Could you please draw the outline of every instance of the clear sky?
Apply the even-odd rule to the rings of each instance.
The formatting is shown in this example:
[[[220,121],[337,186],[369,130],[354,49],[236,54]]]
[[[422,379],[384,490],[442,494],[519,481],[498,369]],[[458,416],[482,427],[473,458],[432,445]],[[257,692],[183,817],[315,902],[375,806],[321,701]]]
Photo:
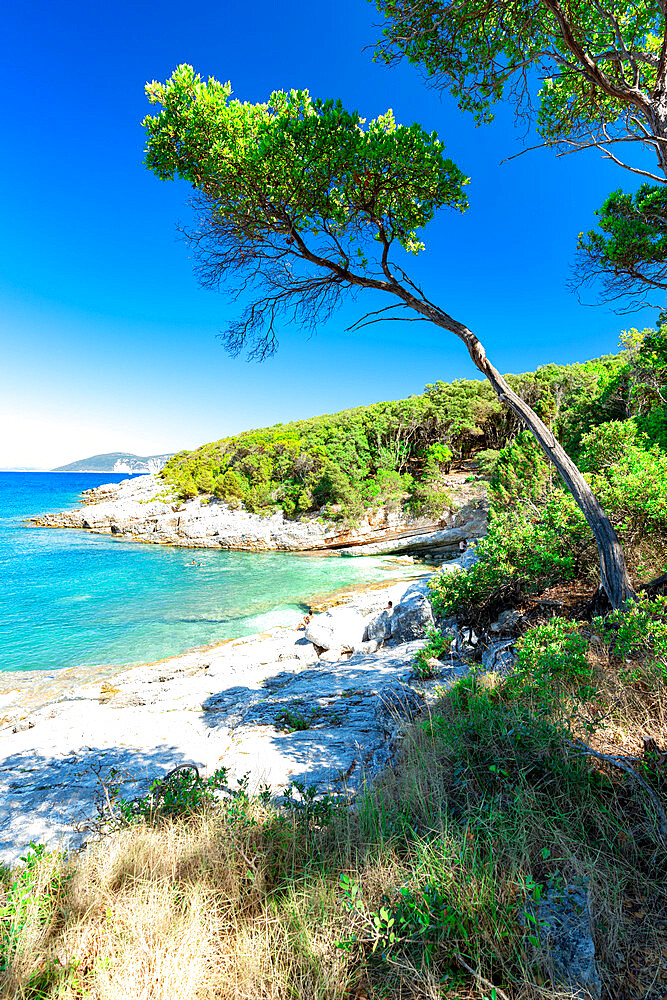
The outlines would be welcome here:
[[[284,328],[279,355],[260,366],[226,356],[215,336],[235,307],[219,294],[197,288],[186,246],[177,239],[176,222],[188,220],[189,187],[182,183],[163,184],[143,167],[142,117],[150,110],[142,91],[146,80],[167,78],[178,63],[189,62],[203,75],[230,81],[239,100],[263,101],[273,89],[308,88],[314,96],[338,98],[370,119],[392,107],[398,121],[437,130],[455,161],[470,175],[470,209],[464,216],[442,213],[425,231],[426,252],[415,262],[414,273],[431,298],[474,330],[501,371],[525,371],[550,361],[581,360],[615,350],[621,328],[652,323],[653,313],[620,318],[607,308],[583,306],[565,287],[578,233],[594,224],[594,211],[611,189],[635,187],[632,176],[592,153],[556,159],[552,151],[538,151],[500,165],[525,142],[508,109],[500,109],[494,126],[478,128],[453,103],[425,86],[417,71],[406,65],[391,70],[373,63],[370,47],[377,35],[375,7],[362,0],[233,3],[225,0],[202,4],[118,0],[114,3],[24,1],[7,7],[3,16],[3,102],[0,200],[4,237],[0,250],[0,467],[49,467],[99,452],[123,450],[146,455],[190,447],[239,430],[419,392],[428,381],[477,376],[464,348],[455,338],[425,324],[378,324],[351,336],[344,329],[365,310],[363,301],[350,302],[310,341],[296,328]]]

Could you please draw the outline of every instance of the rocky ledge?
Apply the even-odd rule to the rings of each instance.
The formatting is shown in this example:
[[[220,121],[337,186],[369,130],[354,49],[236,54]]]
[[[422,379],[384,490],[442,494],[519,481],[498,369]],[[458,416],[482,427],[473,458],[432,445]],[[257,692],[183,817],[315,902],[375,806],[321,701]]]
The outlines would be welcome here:
[[[86,529],[138,541],[186,546],[246,550],[279,550],[296,551],[335,550],[347,555],[403,553],[455,556],[461,539],[477,539],[486,532],[487,510],[483,487],[465,483],[462,477],[452,477],[453,508],[439,519],[409,516],[399,508],[384,507],[368,513],[354,529],[313,514],[294,521],[286,519],[281,510],[265,517],[242,509],[231,509],[226,503],[205,496],[180,503],[160,477],[147,475],[115,484],[109,484],[82,494],[82,505],[74,510],[45,514],[31,520],[37,526]]]
[[[390,761],[402,724],[429,702],[436,686],[447,686],[470,668],[455,640],[450,654],[442,658],[435,680],[419,681],[412,668],[433,619],[424,578],[349,595],[348,602],[311,617],[297,629],[278,628],[266,633],[197,650],[156,663],[128,669],[67,671],[39,678],[20,673],[4,676],[0,730],[0,859],[13,862],[32,840],[52,847],[77,845],[88,837],[106,786],[118,786],[121,795],[131,799],[145,792],[151,781],[178,765],[194,763],[204,774],[227,766],[232,780],[251,774],[251,788],[267,782],[277,793],[297,780],[335,791],[353,791]],[[443,571],[457,571],[461,566],[452,562]]]

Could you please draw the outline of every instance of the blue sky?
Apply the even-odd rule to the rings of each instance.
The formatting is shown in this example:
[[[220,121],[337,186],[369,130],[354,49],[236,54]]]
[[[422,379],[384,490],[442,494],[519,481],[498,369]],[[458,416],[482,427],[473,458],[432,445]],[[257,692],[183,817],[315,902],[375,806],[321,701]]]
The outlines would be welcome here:
[[[378,12],[364,0],[342,0],[334,5],[293,0],[292,4],[214,2],[206,5],[66,2],[26,2],[8,7],[3,18],[3,154],[0,158],[0,202],[4,234],[0,255],[0,423],[0,467],[51,467],[98,451],[125,450],[144,455],[194,446],[237,430],[420,392],[426,382],[477,375],[460,342],[427,324],[374,325],[352,336],[344,328],[365,311],[363,299],[349,303],[310,341],[296,328],[284,328],[279,355],[260,366],[226,356],[215,336],[236,309],[223,296],[198,288],[185,245],[177,239],[176,222],[188,220],[188,186],[162,183],[144,169],[141,121],[149,109],[142,91],[146,80],[166,78],[177,64],[189,61],[202,75],[230,81],[239,100],[262,101],[272,90],[306,86],[316,96],[337,98],[369,119],[392,107],[399,123],[417,121],[440,134],[450,154],[470,177],[470,210],[462,216],[442,213],[424,233],[427,250],[414,264],[414,273],[432,299],[477,332],[501,371],[525,371],[545,362],[579,360],[615,350],[621,328],[652,323],[653,312],[620,318],[606,308],[584,307],[565,287],[578,233],[594,223],[594,211],[612,188],[636,186],[631,175],[590,153],[556,159],[552,151],[535,151],[501,166],[500,160],[522,149],[524,134],[515,129],[510,109],[500,107],[495,124],[480,129],[451,102],[426,87],[417,71],[406,65],[390,69],[373,63],[370,48],[377,34]]]

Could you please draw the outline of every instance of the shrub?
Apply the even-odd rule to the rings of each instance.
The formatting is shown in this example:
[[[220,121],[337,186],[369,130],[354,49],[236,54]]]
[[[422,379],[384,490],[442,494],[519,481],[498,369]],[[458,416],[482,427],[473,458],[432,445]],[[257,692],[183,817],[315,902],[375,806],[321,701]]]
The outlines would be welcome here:
[[[525,509],[517,508],[512,511],[493,511],[487,536],[478,542],[476,548],[479,560],[468,572],[441,574],[430,583],[433,604],[437,613],[444,616],[455,615],[460,618],[475,614],[500,591],[517,596],[521,593],[537,592],[559,581],[572,579],[580,568],[587,551],[593,546],[585,519],[570,496],[559,491],[554,493],[541,511],[529,515]]]
[[[564,697],[570,696],[578,700],[584,700],[591,696],[593,690],[591,683],[593,672],[587,656],[588,642],[582,633],[580,623],[556,616],[547,624],[529,629],[516,644],[517,669],[508,682],[508,690],[516,695],[537,700],[544,710],[554,712],[557,706],[562,706]]]
[[[515,440],[500,451],[495,462],[490,482],[491,491],[496,509],[514,510],[517,505],[534,507],[544,502],[552,488],[552,468],[546,460],[540,447],[530,432],[524,430]]]
[[[427,641],[425,646],[417,653],[413,665],[414,674],[421,679],[427,679],[435,676],[437,672],[427,662],[432,658],[439,658],[450,652],[451,636],[433,627],[427,631]]]

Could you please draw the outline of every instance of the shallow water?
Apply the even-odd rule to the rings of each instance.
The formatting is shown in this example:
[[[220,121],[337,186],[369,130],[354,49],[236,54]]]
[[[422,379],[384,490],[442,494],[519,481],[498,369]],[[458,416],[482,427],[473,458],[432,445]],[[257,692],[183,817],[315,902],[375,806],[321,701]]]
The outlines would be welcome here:
[[[109,663],[126,664],[152,661],[197,646],[296,622],[303,616],[309,596],[348,585],[397,577],[401,571],[387,557],[358,557],[306,556],[287,553],[231,552],[140,544],[78,530],[26,527],[22,520],[37,514],[76,506],[80,492],[107,482],[121,481],[126,475],[79,473],[0,473],[0,670],[34,670]]]

